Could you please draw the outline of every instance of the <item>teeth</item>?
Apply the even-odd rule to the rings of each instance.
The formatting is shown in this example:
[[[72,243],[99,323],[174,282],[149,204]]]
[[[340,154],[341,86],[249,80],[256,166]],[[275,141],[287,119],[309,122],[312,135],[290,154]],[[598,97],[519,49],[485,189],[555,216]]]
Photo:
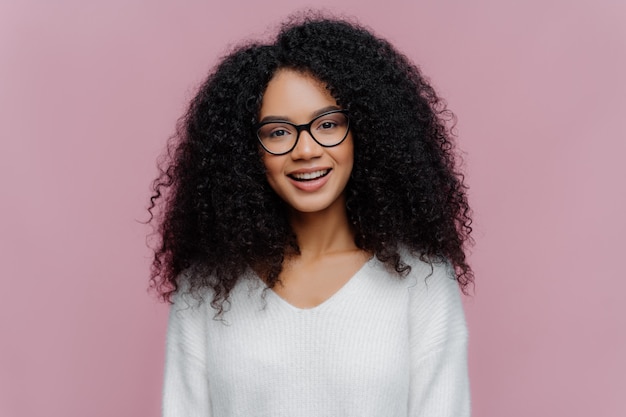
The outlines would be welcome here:
[[[297,173],[291,174],[292,177],[298,180],[310,180],[319,178],[325,175],[330,171],[328,170],[318,170],[320,171],[316,171],[307,173]]]

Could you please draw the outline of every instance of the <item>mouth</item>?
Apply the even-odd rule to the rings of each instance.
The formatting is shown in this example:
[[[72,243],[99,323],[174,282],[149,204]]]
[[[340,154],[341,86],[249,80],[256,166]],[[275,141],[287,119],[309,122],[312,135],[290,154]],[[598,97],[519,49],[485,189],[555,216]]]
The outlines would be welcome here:
[[[301,173],[296,173],[288,174],[289,177],[296,181],[301,182],[311,181],[319,179],[324,177],[330,173],[331,169],[320,170],[311,172]]]

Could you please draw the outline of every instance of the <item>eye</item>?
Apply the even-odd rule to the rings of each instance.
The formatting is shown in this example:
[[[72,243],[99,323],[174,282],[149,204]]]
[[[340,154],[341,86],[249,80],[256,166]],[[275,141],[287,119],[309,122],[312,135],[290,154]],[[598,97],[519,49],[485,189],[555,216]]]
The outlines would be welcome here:
[[[336,127],[337,127],[337,123],[333,121],[323,121],[317,128],[321,130],[332,129]]]
[[[319,134],[334,134],[339,130],[344,128],[347,124],[347,119],[345,115],[341,113],[333,113],[321,116],[316,120],[313,125],[314,130]]]
[[[268,137],[271,138],[276,138],[288,135],[291,133],[288,130],[280,128],[276,128],[278,129],[274,129],[270,132],[269,133]]]
[[[259,129],[258,133],[260,140],[281,140],[289,138],[293,133],[294,129],[290,126],[283,123],[269,123],[264,125]]]

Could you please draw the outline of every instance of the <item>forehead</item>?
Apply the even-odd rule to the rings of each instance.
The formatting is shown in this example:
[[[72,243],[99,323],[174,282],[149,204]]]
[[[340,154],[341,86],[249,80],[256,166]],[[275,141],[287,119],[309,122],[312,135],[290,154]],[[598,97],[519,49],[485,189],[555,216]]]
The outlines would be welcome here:
[[[322,109],[337,105],[336,101],[332,96],[324,83],[308,73],[287,69],[280,69],[269,82],[263,97],[259,114],[259,119],[275,116],[282,116],[295,121],[308,122],[308,120]]]

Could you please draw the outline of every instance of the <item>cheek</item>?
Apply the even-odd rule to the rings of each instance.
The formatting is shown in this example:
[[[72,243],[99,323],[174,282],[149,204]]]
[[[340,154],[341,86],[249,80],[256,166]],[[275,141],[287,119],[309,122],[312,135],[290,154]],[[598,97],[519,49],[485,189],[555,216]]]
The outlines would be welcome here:
[[[275,160],[268,156],[263,155],[265,156],[262,157],[262,162],[265,170],[268,174],[273,171],[275,170],[274,164],[275,166]]]
[[[351,172],[353,167],[354,159],[354,147],[353,142],[351,137],[348,137],[338,150],[336,157],[337,162]]]
[[[280,156],[276,156],[270,155],[265,152],[262,158],[262,162],[265,169],[266,177],[270,185],[274,188],[277,180],[282,174],[282,162]]]

